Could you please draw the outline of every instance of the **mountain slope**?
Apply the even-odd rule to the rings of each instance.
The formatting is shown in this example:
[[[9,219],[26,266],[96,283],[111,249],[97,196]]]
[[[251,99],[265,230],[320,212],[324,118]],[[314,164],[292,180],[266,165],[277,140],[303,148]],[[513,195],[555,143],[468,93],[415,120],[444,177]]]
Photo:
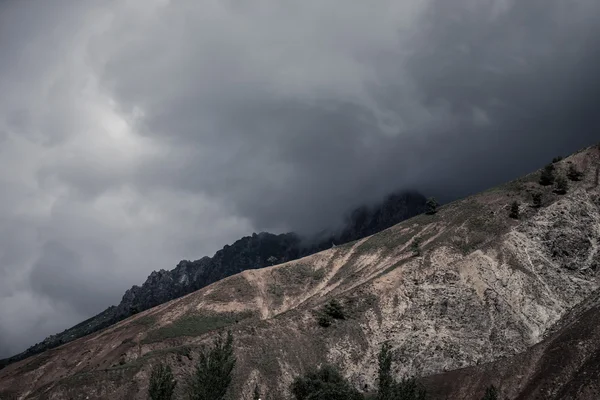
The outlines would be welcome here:
[[[307,240],[294,233],[289,233],[276,235],[265,232],[242,238],[231,245],[226,245],[212,257],[207,257],[194,261],[183,260],[172,270],[153,271],[142,286],[134,286],[125,293],[120,303],[81,323],[60,333],[49,337],[24,352],[5,360],[0,360],[0,367],[55,347],[100,330],[139,312],[192,292],[219,280],[247,269],[263,267],[296,259],[331,247],[333,242],[340,244],[365,237],[424,211],[425,198],[417,192],[400,192],[388,196],[383,202],[372,207],[362,207],[353,211],[347,219],[344,228],[337,234],[321,234],[319,240]]]
[[[595,291],[591,297],[571,311],[561,320],[544,341],[534,346],[523,353],[480,366],[465,368],[425,378],[424,382],[431,390],[434,398],[445,399],[468,399],[481,398],[488,385],[495,385],[504,397],[516,400],[533,399],[555,400],[600,399],[600,291]]]
[[[556,173],[565,174],[570,162],[586,173],[582,182],[571,182],[567,194],[559,195],[537,183],[538,172],[494,189],[442,207],[436,215],[420,215],[370,237],[276,266],[241,272],[181,298],[140,313],[105,330],[9,366],[0,371],[0,394],[23,398],[144,399],[150,368],[157,360],[170,363],[179,379],[191,370],[199,350],[219,329],[232,328],[236,341],[237,364],[232,389],[233,398],[242,398],[258,383],[270,399],[286,398],[291,379],[310,367],[323,362],[337,363],[356,386],[367,391],[375,385],[376,355],[382,342],[389,340],[394,349],[396,374],[429,375],[490,362],[523,352],[542,341],[553,325],[598,289],[600,221],[600,193],[595,175],[600,158],[600,150],[592,147],[556,164]],[[348,317],[324,328],[317,323],[317,314],[331,298],[340,301]],[[510,203],[520,201],[520,221],[508,218]],[[543,193],[541,209],[533,207],[531,194],[538,191]],[[414,255],[413,244],[415,236],[422,238],[419,255]]]

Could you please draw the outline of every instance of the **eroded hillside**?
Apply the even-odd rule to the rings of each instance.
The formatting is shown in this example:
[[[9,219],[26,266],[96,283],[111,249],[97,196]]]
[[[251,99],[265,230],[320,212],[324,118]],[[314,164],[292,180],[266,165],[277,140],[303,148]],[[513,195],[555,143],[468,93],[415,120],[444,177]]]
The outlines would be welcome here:
[[[424,382],[430,390],[433,399],[480,399],[488,385],[496,385],[503,398],[518,400],[534,399],[547,400],[595,400],[600,398],[600,291],[596,291],[587,299],[568,313],[557,325],[542,342],[517,355],[479,366],[474,366],[424,378]]]
[[[269,399],[286,398],[290,381],[307,368],[323,362],[337,363],[356,386],[367,391],[375,385],[376,355],[382,342],[389,340],[394,347],[398,374],[430,375],[484,363],[522,352],[540,342],[559,319],[598,288],[597,272],[600,261],[598,242],[600,235],[600,193],[596,182],[600,150],[592,147],[554,165],[557,174],[566,174],[570,163],[586,173],[580,182],[570,181],[566,195],[554,194],[552,186],[539,186],[538,172],[472,197],[445,206],[433,215],[420,215],[373,236],[274,267],[244,271],[191,294],[136,315],[112,327],[12,365],[0,371],[0,398],[144,399],[150,366],[158,360],[170,362],[179,378],[192,368],[200,347],[221,328],[232,328],[236,341],[237,363],[232,391],[234,398],[244,398],[258,382]],[[342,304],[346,318],[323,328],[317,322],[318,311],[333,298]],[[520,219],[508,218],[510,204],[518,200]],[[541,207],[534,207],[532,193],[542,192]],[[418,249],[413,244],[416,237],[422,239]]]

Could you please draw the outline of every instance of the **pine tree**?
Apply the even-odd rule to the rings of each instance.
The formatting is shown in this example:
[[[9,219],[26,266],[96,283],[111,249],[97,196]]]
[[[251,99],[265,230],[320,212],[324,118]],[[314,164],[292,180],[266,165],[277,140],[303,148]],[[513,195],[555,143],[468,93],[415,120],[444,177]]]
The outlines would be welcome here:
[[[378,370],[379,386],[377,400],[393,400],[394,380],[391,374],[392,355],[390,344],[386,342],[382,346],[378,356],[379,372]]]
[[[188,380],[187,394],[189,400],[222,400],[224,399],[232,379],[232,372],[236,362],[233,352],[233,337],[230,330],[225,338],[220,334],[215,340],[212,348],[203,350],[195,370]]]
[[[555,192],[562,195],[566,194],[568,189],[568,185],[567,181],[563,176],[559,176],[556,180],[556,183]]]
[[[414,256],[420,256],[421,254],[421,247],[420,247],[422,240],[421,238],[417,236],[418,237],[414,237],[411,246],[413,253]]]
[[[514,201],[511,205],[510,210],[509,217],[515,219],[519,219],[519,203],[516,201]]]
[[[324,308],[324,312],[329,316],[335,319],[339,319],[341,320],[345,319],[345,314],[342,306],[336,299],[332,299],[326,304]]]
[[[173,376],[172,371],[170,366],[161,364],[156,364],[153,368],[151,373],[148,394],[149,400],[172,400],[174,391],[176,384],[176,382]]]
[[[256,384],[256,385],[253,392],[253,400],[260,400],[260,393],[258,384]]]
[[[583,173],[576,168],[574,164],[569,164],[569,168],[567,174],[568,179],[572,181],[580,181],[583,176]]]
[[[431,215],[435,214],[437,211],[438,204],[435,198],[433,197],[431,197],[427,199],[425,207],[426,207],[426,214]]]
[[[554,166],[553,164],[549,164],[544,167],[544,168],[541,173],[539,181],[539,184],[543,186],[548,186],[553,184],[555,179],[554,174]]]
[[[482,400],[498,400],[499,396],[498,391],[495,387],[495,386],[492,385],[487,388],[484,397],[483,396]]]
[[[540,193],[533,193],[532,197],[533,201],[533,207],[538,208],[540,208],[542,204],[542,194]]]

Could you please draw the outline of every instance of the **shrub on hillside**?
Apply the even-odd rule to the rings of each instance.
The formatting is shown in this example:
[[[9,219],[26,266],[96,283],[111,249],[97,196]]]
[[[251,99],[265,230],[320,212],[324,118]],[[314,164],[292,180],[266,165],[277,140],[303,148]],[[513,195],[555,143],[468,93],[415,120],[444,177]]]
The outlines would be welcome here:
[[[532,194],[533,206],[535,208],[540,208],[542,204],[542,194],[538,192],[539,193],[534,193]]]
[[[574,164],[569,164],[569,168],[567,174],[568,179],[572,181],[580,181],[583,176],[583,173],[576,168]]]
[[[425,207],[426,209],[426,214],[431,215],[435,214],[437,211],[438,204],[435,198],[433,197],[431,197],[427,199]]]
[[[392,352],[390,344],[384,343],[381,348],[378,358],[379,369],[378,374],[378,392],[364,396],[354,388],[340,373],[334,366],[324,366],[317,370],[311,371],[300,377],[296,378],[291,386],[291,390],[296,400],[363,400],[367,399],[380,400],[424,400],[428,397],[424,386],[413,378],[405,378],[396,382],[392,372]]]
[[[309,372],[303,376],[296,378],[292,384],[291,391],[296,400],[363,400],[364,398],[340,373],[336,368],[326,365],[314,371]]]
[[[498,390],[494,387],[496,386],[491,385],[491,386],[487,388],[484,397],[483,396],[482,400],[498,400],[499,396],[498,394]]]
[[[544,168],[541,173],[539,181],[539,184],[543,186],[548,186],[553,184],[555,179],[554,174],[554,166],[553,164],[549,164],[544,167]]]
[[[257,384],[254,389],[253,394],[253,400],[260,400],[260,393],[258,384]]]
[[[151,400],[172,400],[174,391],[177,382],[175,380],[170,366],[161,364],[158,364],[153,367],[150,378],[148,393],[148,398]]]
[[[325,305],[319,313],[317,320],[318,324],[323,327],[327,327],[331,325],[334,319],[341,320],[345,320],[346,316],[342,306],[336,299],[332,299]]]
[[[556,180],[555,194],[556,193],[562,195],[566,194],[568,189],[568,185],[567,181],[563,176],[559,176]]]
[[[322,313],[318,315],[317,319],[317,323],[322,327],[326,328],[332,325],[332,319],[327,315]]]
[[[325,305],[325,309],[324,310],[326,314],[335,319],[339,319],[341,320],[345,319],[345,314],[342,306],[336,299],[332,299],[329,303]]]
[[[391,347],[388,343],[384,343],[381,348],[378,358],[378,364],[379,368],[378,373],[378,384],[379,382],[378,392],[376,400],[392,400],[394,388],[394,381],[391,370],[392,362],[392,358]]]
[[[515,201],[511,204],[510,208],[509,217],[515,219],[519,219],[520,213],[519,207],[519,203],[516,201]]]
[[[422,252],[421,250],[421,246],[422,240],[420,237],[416,236],[415,238],[414,236],[411,246],[411,248],[413,252],[413,256],[420,256]]]
[[[220,333],[213,343],[212,348],[202,350],[199,361],[194,371],[188,380],[187,395],[189,400],[224,400],[232,378],[232,372],[236,362],[236,359],[233,353],[233,337],[230,330],[225,339]]]

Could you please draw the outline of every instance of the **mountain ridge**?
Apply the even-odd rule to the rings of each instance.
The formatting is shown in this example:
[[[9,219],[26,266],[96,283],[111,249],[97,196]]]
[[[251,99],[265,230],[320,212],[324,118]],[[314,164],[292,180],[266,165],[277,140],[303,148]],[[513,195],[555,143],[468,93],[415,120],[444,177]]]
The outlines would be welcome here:
[[[197,290],[209,284],[249,268],[259,268],[299,258],[331,247],[333,243],[341,244],[364,237],[393,225],[424,210],[425,197],[416,191],[399,191],[389,195],[381,202],[370,207],[364,206],[355,209],[347,216],[344,227],[337,233],[322,232],[318,238],[312,239],[294,233],[274,234],[263,232],[243,237],[230,245],[226,245],[211,257],[206,256],[194,261],[181,260],[174,269],[153,271],[141,286],[135,285],[126,291],[118,305],[109,307],[100,313],[60,333],[52,335],[21,353],[0,361],[0,368],[33,355],[59,346],[81,337],[106,328],[130,316]]]

